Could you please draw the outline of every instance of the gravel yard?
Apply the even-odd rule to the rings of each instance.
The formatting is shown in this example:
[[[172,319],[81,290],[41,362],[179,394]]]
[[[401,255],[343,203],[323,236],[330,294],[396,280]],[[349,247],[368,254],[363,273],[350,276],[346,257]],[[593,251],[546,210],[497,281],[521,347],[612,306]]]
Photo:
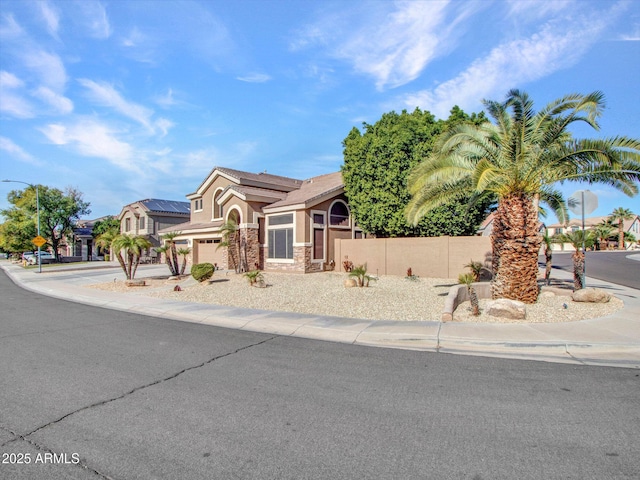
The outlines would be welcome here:
[[[366,288],[345,288],[343,284],[348,275],[332,272],[310,274],[264,273],[266,288],[249,287],[247,279],[240,275],[216,272],[211,281],[200,284],[190,277],[179,280],[147,278],[145,287],[128,287],[121,281],[93,285],[89,287],[161,298],[229,306],[365,319],[407,321],[440,320],[445,300],[451,286],[457,283],[454,279],[420,278],[412,280],[403,277],[383,276]],[[570,297],[563,296],[541,297],[536,305],[527,305],[527,322],[561,322],[582,320],[611,314],[623,306],[622,301],[616,298],[605,304],[589,304],[572,302]],[[469,302],[459,305],[452,321],[504,323],[510,320],[493,318],[483,313],[478,317],[472,316],[469,310]],[[173,291],[176,285],[180,285],[181,291]],[[487,300],[481,300],[481,310]]]

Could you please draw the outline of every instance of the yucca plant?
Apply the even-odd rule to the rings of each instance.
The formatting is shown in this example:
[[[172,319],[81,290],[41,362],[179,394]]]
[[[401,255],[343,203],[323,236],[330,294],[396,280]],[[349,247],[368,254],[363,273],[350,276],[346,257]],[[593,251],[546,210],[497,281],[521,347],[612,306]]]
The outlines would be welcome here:
[[[472,313],[475,317],[480,315],[479,301],[476,293],[473,287],[474,279],[474,274],[470,273],[459,274],[458,280],[460,284],[466,285],[469,296],[472,309]]]

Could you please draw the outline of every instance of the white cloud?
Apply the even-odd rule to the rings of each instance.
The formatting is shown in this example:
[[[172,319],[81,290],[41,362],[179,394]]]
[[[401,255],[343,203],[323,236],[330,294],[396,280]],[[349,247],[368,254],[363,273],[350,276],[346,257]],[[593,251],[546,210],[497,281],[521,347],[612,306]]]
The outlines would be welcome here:
[[[45,22],[48,31],[54,38],[58,38],[57,37],[59,26],[59,13],[57,9],[48,1],[42,1],[38,3],[42,17]]]
[[[12,73],[2,70],[4,71],[0,71],[0,88],[9,88],[13,89],[18,88],[24,86],[24,82]]]
[[[134,151],[131,145],[117,139],[114,131],[107,126],[89,118],[83,118],[76,123],[68,125],[56,124],[50,124],[40,130],[54,145],[68,146],[83,156],[105,159],[113,165],[125,170],[138,173],[143,173],[140,167],[134,160]]]
[[[31,49],[23,52],[21,57],[25,66],[38,74],[42,83],[57,92],[63,91],[67,81],[67,74],[63,63],[59,56],[51,53],[46,52],[43,50]]]
[[[15,39],[24,35],[24,31],[20,25],[16,21],[13,15],[7,14],[2,15],[2,24],[0,24],[0,37],[6,41]]]
[[[155,126],[162,132],[162,136],[166,136],[168,133],[169,129],[176,125],[175,124],[169,120],[164,118],[159,118],[159,119],[155,121]]]
[[[104,39],[109,38],[112,32],[111,28],[105,7],[98,1],[91,0],[83,0],[76,3],[77,9],[76,11],[82,24],[87,28],[90,35],[95,38],[100,39]]]
[[[356,72],[372,77],[378,89],[393,88],[406,84],[417,78],[432,60],[449,52],[455,45],[460,23],[485,5],[479,2],[466,2],[462,4],[449,0],[435,0],[426,2],[412,1],[373,3],[355,7],[351,10],[341,9],[340,15],[326,16],[315,24],[306,27],[289,46],[294,51],[318,45],[328,50],[330,56],[344,60],[351,64]]]
[[[173,91],[170,87],[165,95],[160,95],[155,97],[154,99],[157,104],[164,108],[168,108],[178,104],[179,103],[175,100]]]
[[[487,56],[476,60],[464,71],[454,78],[442,83],[433,89],[424,90],[405,96],[403,102],[410,109],[419,106],[441,117],[446,117],[453,106],[457,105],[464,109],[474,108],[479,105],[481,99],[503,94],[509,89],[544,77],[554,72],[571,66],[588,51],[600,36],[607,22],[607,16],[598,16],[575,18],[569,29],[566,23],[553,24],[548,22],[539,32],[527,38],[514,40],[495,47]]]
[[[236,79],[244,82],[253,83],[263,83],[269,81],[272,77],[267,74],[259,73],[252,73],[247,75],[243,76],[236,77]]]
[[[509,15],[513,17],[517,17],[526,21],[534,19],[544,18],[550,15],[554,15],[572,8],[577,8],[575,0],[555,0],[551,1],[529,0],[508,0],[507,4]]]
[[[13,92],[7,91],[2,91],[0,88],[0,111],[10,115],[14,117],[23,119],[35,117],[35,110],[32,104],[21,96]]]
[[[95,102],[100,105],[112,108],[123,115],[136,121],[148,129],[151,133],[155,132],[151,119],[154,112],[150,109],[132,102],[127,101],[117,92],[113,86],[103,82],[99,83],[86,79],[79,79],[78,82],[83,86],[89,90],[90,98]]]
[[[2,136],[0,136],[0,150],[3,150],[19,160],[29,164],[36,165],[42,165],[42,163],[36,159],[30,154],[25,151],[19,146],[10,139]]]
[[[58,114],[68,114],[72,112],[74,107],[73,102],[69,99],[52,91],[52,90],[46,87],[40,87],[32,94],[36,97],[42,100],[47,103],[55,109]]]

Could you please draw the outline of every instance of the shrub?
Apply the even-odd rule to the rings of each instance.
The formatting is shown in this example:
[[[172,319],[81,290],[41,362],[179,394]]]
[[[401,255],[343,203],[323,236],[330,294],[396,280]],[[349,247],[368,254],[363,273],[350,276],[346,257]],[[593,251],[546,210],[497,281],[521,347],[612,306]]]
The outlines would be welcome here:
[[[358,287],[368,287],[370,281],[374,281],[378,279],[367,274],[367,265],[365,264],[357,267],[353,268],[349,274],[349,277],[355,277]]]
[[[472,315],[476,316],[480,315],[479,303],[477,295],[473,286],[474,280],[475,282],[475,277],[473,273],[467,273],[465,274],[460,274],[458,280],[460,284],[466,285],[468,292],[472,309]]]
[[[253,286],[263,282],[264,280],[263,274],[262,274],[260,270],[254,270],[252,271],[247,272],[243,275],[248,279],[250,285]]]
[[[191,270],[191,274],[196,281],[201,282],[208,280],[213,276],[214,272],[214,265],[210,263],[199,263],[201,264],[196,264],[192,266]]]

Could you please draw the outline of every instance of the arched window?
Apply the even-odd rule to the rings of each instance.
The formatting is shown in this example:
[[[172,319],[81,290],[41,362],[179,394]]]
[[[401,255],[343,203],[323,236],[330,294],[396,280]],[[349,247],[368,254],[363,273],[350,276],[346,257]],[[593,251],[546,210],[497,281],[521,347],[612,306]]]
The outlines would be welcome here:
[[[212,218],[217,219],[223,218],[224,214],[223,210],[223,206],[219,203],[219,199],[223,192],[223,188],[218,188],[215,192],[213,197],[212,212]]]
[[[335,227],[350,227],[350,221],[349,210],[347,206],[344,202],[340,200],[336,200],[330,207],[329,218],[329,222],[330,226]]]

